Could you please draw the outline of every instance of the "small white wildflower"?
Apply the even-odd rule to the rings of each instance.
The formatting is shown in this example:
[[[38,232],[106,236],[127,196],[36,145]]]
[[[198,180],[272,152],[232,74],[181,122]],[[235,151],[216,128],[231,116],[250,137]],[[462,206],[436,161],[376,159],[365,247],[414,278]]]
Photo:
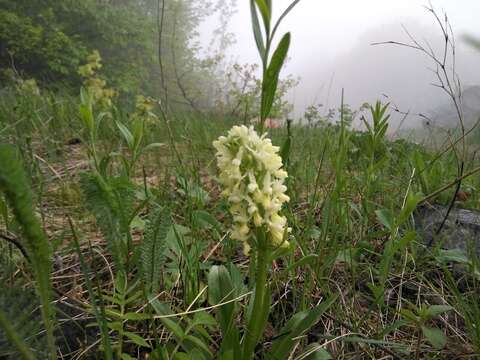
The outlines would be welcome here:
[[[292,230],[286,227],[287,221],[285,217],[279,214],[283,204],[289,201],[289,197],[285,193],[287,189],[284,183],[287,173],[282,167],[282,161],[278,153],[279,147],[273,146],[270,139],[266,138],[266,134],[260,137],[252,127],[240,126],[235,126],[229,131],[227,136],[220,136],[213,144],[217,151],[217,161],[220,172],[219,180],[225,188],[223,193],[231,203],[230,212],[233,216],[234,224],[231,237],[243,243],[246,254],[250,248],[249,241],[252,228],[264,226],[271,246],[289,246],[283,235]]]

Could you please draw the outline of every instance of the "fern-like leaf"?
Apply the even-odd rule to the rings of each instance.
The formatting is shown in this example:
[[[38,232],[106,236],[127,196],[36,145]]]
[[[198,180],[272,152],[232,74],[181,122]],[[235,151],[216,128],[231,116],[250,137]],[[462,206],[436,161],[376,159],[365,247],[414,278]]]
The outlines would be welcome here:
[[[155,293],[158,289],[160,281],[163,266],[165,259],[166,241],[166,237],[172,223],[169,209],[165,208],[165,209],[158,207],[151,212],[145,231],[143,242],[141,246],[141,255],[142,265],[146,289],[151,294]]]
[[[126,260],[128,251],[128,246],[130,234],[130,228],[129,219],[132,212],[133,194],[133,189],[132,185],[127,178],[110,178],[106,180],[99,175],[91,174],[83,174],[81,180],[81,185],[87,207],[95,216],[96,222],[105,238],[110,252],[113,257],[117,270],[124,270]]]
[[[37,309],[39,304],[33,292],[17,287],[7,288],[6,284],[0,283],[3,290],[0,294],[0,327],[4,331],[0,330],[0,358],[17,359],[19,355],[24,359],[37,359],[46,358],[48,353],[48,347],[45,334],[41,332],[39,315]]]
[[[23,242],[29,256],[31,268],[36,282],[36,289],[40,299],[42,316],[47,336],[50,351],[49,355],[51,359],[55,359],[56,349],[54,335],[54,311],[51,302],[51,286],[50,275],[52,267],[52,253],[50,245],[46,237],[34,212],[31,191],[24,170],[14,147],[7,145],[0,145],[0,189],[5,195],[6,200],[12,209],[16,220],[21,227],[23,234]]]

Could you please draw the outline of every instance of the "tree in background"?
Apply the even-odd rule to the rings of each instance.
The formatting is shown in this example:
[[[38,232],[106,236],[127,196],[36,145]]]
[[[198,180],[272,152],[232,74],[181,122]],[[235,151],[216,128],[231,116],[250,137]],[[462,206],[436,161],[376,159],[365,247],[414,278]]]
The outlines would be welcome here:
[[[4,68],[13,68],[19,75],[36,78],[45,86],[56,87],[60,84],[77,87],[81,80],[77,73],[78,66],[85,62],[88,54],[95,50],[99,50],[105,60],[105,75],[111,79],[117,89],[127,91],[141,85],[147,78],[149,65],[153,65],[153,43],[148,35],[149,21],[130,4],[122,4],[93,0],[74,1],[70,0],[41,0],[37,1],[21,0],[16,1],[0,0],[0,66]]]
[[[82,82],[77,69],[87,63],[87,57],[95,51],[99,52],[103,64],[101,75],[120,95],[120,99],[132,99],[129,95],[141,93],[166,101],[170,108],[201,112],[214,110],[226,114],[251,117],[258,114],[260,83],[253,68],[229,63],[226,57],[226,49],[234,43],[234,35],[228,32],[228,22],[236,10],[236,0],[54,0],[0,0],[0,78],[6,79],[5,73],[14,73],[17,78],[35,78],[41,86],[56,90],[70,90],[75,94]],[[291,105],[283,100],[287,91],[296,84],[296,80],[290,77],[281,82],[273,110],[277,117],[289,111]],[[201,47],[198,28],[207,18],[211,19],[213,13],[217,18],[217,26],[207,49]],[[248,71],[247,78],[241,79]]]

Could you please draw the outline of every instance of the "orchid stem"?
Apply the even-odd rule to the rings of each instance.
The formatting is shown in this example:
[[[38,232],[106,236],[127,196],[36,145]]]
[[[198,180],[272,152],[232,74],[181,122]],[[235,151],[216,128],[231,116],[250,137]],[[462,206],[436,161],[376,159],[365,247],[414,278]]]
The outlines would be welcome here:
[[[265,310],[264,308],[268,303],[265,298],[268,268],[268,249],[264,246],[260,246],[257,250],[257,254],[256,263],[257,267],[255,283],[255,289],[253,301],[253,307],[246,330],[243,351],[243,360],[250,360],[254,358],[255,347],[263,332],[263,321],[260,321]]]

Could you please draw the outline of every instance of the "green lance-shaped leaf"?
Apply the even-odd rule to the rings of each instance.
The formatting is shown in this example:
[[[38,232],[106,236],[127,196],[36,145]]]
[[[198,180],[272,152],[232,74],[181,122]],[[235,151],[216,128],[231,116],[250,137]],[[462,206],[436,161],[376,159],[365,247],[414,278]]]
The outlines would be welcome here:
[[[143,139],[145,128],[145,123],[143,119],[139,119],[135,121],[134,120],[132,127],[132,131],[134,142],[133,150],[135,154],[135,156],[139,149]]]
[[[272,107],[277,87],[279,75],[287,55],[290,44],[290,33],[286,33],[281,40],[276,49],[273,55],[270,63],[264,76],[262,87],[261,117],[262,123],[267,118]]]
[[[128,148],[131,150],[133,150],[134,146],[134,137],[130,130],[124,125],[121,123],[117,121],[116,124],[122,135],[127,144]]]
[[[259,9],[263,19],[266,36],[268,37],[270,33],[271,12],[271,3],[267,0],[254,0]]]
[[[90,134],[94,133],[95,123],[93,114],[92,103],[91,98],[87,91],[83,88],[81,88],[80,96],[81,102],[79,106],[79,111],[81,119],[86,128],[88,129]]]
[[[256,44],[261,58],[263,63],[266,64],[266,51],[264,42],[257,13],[255,2],[255,0],[250,0],[250,6],[252,22],[253,31]]]
[[[325,301],[315,308],[300,312],[296,314],[289,320],[281,331],[278,339],[273,342],[269,353],[266,359],[273,360],[277,360],[286,359],[294,347],[296,342],[300,340],[297,339],[318,322],[323,313],[336,301],[337,296],[334,296]]]
[[[12,209],[16,219],[22,230],[24,237],[24,244],[28,254],[32,271],[36,282],[36,288],[41,304],[41,311],[47,335],[47,339],[50,351],[50,358],[55,359],[56,355],[55,341],[53,332],[54,328],[54,310],[51,304],[51,286],[50,275],[52,267],[52,254],[50,245],[46,237],[34,212],[31,191],[23,168],[15,150],[12,146],[6,145],[0,145],[0,189],[5,195],[6,200]]]

